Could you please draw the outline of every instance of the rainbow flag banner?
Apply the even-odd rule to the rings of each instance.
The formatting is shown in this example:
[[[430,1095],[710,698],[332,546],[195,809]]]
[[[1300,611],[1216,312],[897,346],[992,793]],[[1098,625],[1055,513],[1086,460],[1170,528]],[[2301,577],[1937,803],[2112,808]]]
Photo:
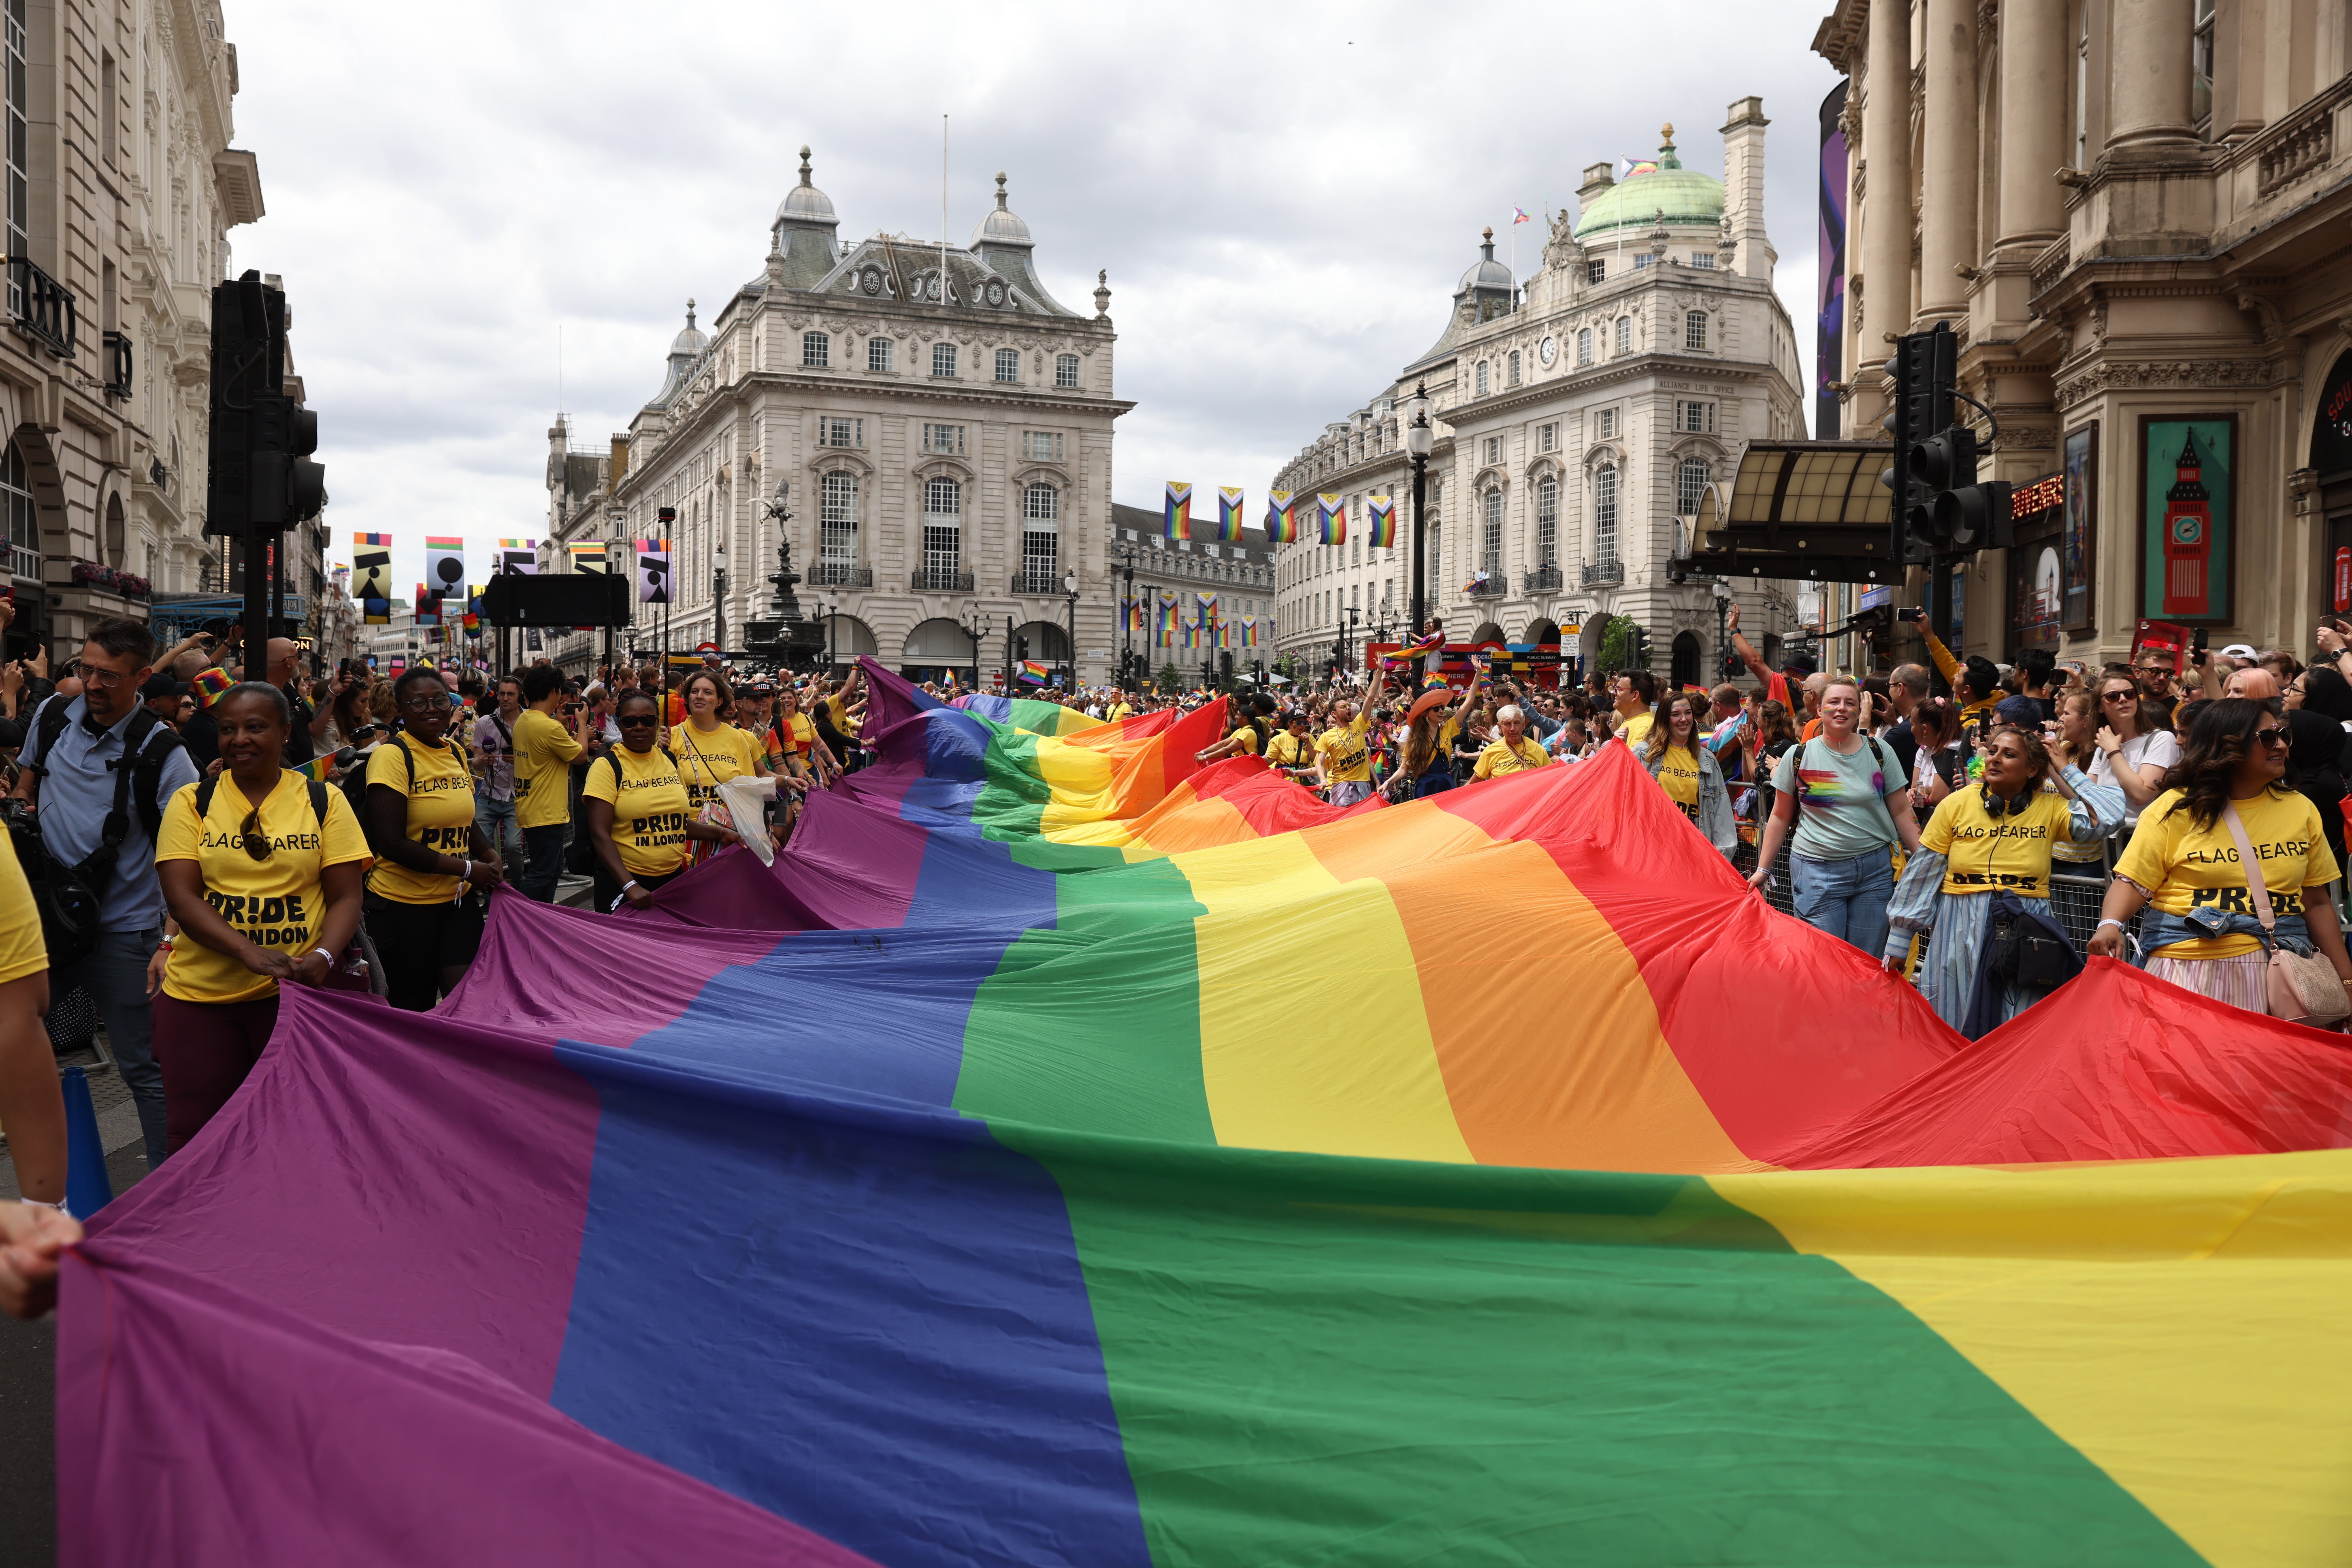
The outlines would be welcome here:
[[[1172,598],[1159,605],[1159,641],[1163,646],[1170,646],[1174,643],[1180,626],[1180,611],[1176,602]]]
[[[1368,544],[1374,548],[1393,548],[1395,543],[1395,513],[1391,497],[1376,495],[1367,497],[1367,511]]]
[[[1327,545],[1336,545],[1346,542],[1347,510],[1345,496],[1320,492],[1318,497],[1318,542]]]
[[[1270,491],[1268,498],[1265,529],[1269,544],[1294,543],[1299,541],[1293,493],[1288,491]]]
[[[1240,645],[1244,649],[1257,647],[1257,621],[1255,617],[1244,616],[1238,621]]]
[[[1243,536],[1244,524],[1243,516],[1244,499],[1244,490],[1239,488],[1221,487],[1218,491],[1219,521],[1216,539],[1225,542],[1238,542]]]
[[[1124,614],[1128,629],[1134,631],[1142,631],[1145,626],[1144,607],[1142,599],[1128,599],[1124,605]]]
[[[2339,1320],[2352,1274],[2352,1059],[2337,1037],[2225,1008],[2104,958],[2049,1000],[1971,1044],[1866,956],[1754,897],[1622,746],[1402,805],[1332,808],[1251,757],[1197,763],[1229,720],[1224,702],[1052,734],[942,703],[866,659],[868,766],[815,792],[773,864],[727,847],[625,914],[599,915],[498,894],[465,982],[430,1014],[287,985],[271,1044],[236,1098],[170,1161],[102,1209],[62,1263],[56,1394],[60,1558],[105,1568],[173,1559],[208,1563],[613,1562],[859,1565],[1519,1563],[2340,1565],[2352,1552],[2352,1360]],[[1570,1013],[1495,1014],[1534,965],[1566,978]]]
[[[1188,540],[1192,537],[1191,523],[1192,486],[1188,483],[1171,480],[1166,483],[1163,522],[1165,537],[1173,540]]]
[[[1049,684],[1053,679],[1053,669],[1047,662],[1031,659],[1023,659],[1019,667],[1019,679],[1024,682],[1041,685]]]

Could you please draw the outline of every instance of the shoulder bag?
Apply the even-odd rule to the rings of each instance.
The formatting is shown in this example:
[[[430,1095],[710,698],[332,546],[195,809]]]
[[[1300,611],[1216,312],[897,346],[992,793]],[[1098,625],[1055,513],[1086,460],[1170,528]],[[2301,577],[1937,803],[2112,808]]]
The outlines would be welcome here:
[[[2222,816],[2235,844],[2255,910],[2263,930],[2263,945],[2268,953],[2266,1009],[2271,1016],[2319,1027],[2333,1027],[2352,1015],[2352,996],[2330,963],[2321,956],[2298,954],[2279,946],[2275,940],[2275,920],[2262,869],[2233,803],[2225,802]]]

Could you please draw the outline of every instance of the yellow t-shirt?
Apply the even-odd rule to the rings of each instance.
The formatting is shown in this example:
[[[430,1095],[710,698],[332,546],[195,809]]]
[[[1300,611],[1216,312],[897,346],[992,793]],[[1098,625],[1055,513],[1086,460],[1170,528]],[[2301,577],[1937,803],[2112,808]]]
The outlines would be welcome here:
[[[513,765],[518,826],[524,829],[563,824],[569,820],[569,764],[581,754],[582,747],[572,732],[558,721],[535,709],[525,709],[514,722]]]
[[[2152,891],[2151,906],[2167,913],[2184,914],[2201,907],[2252,915],[2254,908],[2229,826],[2218,816],[2209,827],[2198,827],[2187,809],[2173,810],[2183,792],[2168,789],[2146,808],[2116,871]],[[2312,803],[2300,794],[2274,788],[2255,798],[2233,802],[2261,865],[2265,887],[2275,916],[2302,915],[2305,889],[2323,886],[2342,873],[2325,840],[2323,825]],[[2256,950],[2261,942],[2250,934],[2172,943],[2156,951],[2170,958],[2223,958]]]
[[[849,714],[847,699],[836,693],[823,700],[835,731],[845,736],[853,736],[856,732],[856,725]]]
[[[1115,722],[1132,716],[1134,711],[1131,707],[1123,702],[1119,702],[1113,705],[1108,716],[1108,721]]]
[[[1957,896],[2007,889],[2023,898],[2047,899],[2053,844],[2068,838],[2070,808],[2065,798],[2053,791],[2036,791],[2021,811],[1996,817],[1987,810],[1983,786],[1974,784],[1948,795],[1937,805],[1920,837],[1920,847],[1948,858],[1942,892]]]
[[[321,874],[326,867],[368,860],[365,838],[341,790],[327,789],[324,825],[313,814],[307,780],[285,771],[259,811],[259,831],[272,846],[268,858],[256,862],[242,845],[242,824],[253,808],[246,795],[226,773],[218,778],[206,816],[199,822],[195,800],[200,784],[185,784],[172,796],[159,829],[157,861],[194,860],[198,866],[207,902],[247,940],[298,958],[316,947],[327,910]],[[277,981],[247,970],[238,959],[206,947],[191,932],[184,932],[169,956],[163,984],[165,993],[182,1001],[210,1004],[248,1001],[276,994]]]
[[[467,858],[474,819],[473,778],[465,761],[452,745],[431,746],[410,735],[380,743],[370,755],[366,777],[369,789],[383,784],[407,798],[404,836],[436,853]],[[450,902],[458,896],[460,880],[457,876],[423,874],[386,859],[379,859],[368,876],[367,889],[383,899],[410,905]],[[400,752],[404,742],[414,767],[414,781]]]
[[[1366,741],[1367,713],[1359,711],[1346,727],[1334,726],[1317,739],[1318,750],[1323,754],[1326,783],[1370,782],[1370,757]]]
[[[1312,738],[1283,731],[1273,735],[1268,742],[1266,756],[1269,763],[1276,765],[1302,769],[1313,766],[1317,745]]]
[[[804,763],[811,754],[816,741],[816,731],[812,719],[804,712],[796,710],[778,725],[778,732],[789,736],[788,753],[800,757]]]
[[[696,730],[690,721],[672,727],[667,742],[677,760],[677,769],[688,790],[690,810],[697,811],[713,798],[717,786],[731,778],[756,773],[762,760],[757,743],[744,731],[732,724],[721,723],[708,732]]]
[[[1545,765],[1551,760],[1541,744],[1531,736],[1522,735],[1516,747],[1499,736],[1483,750],[1474,768],[1474,780],[1506,775]]]
[[[657,747],[641,755],[622,747],[614,750],[590,766],[583,790],[583,799],[602,799],[614,805],[612,837],[625,869],[635,877],[669,875],[682,868],[686,856],[685,826],[689,819],[688,791],[677,764]],[[620,763],[617,792],[612,759]]]
[[[1624,740],[1628,745],[1638,749],[1646,739],[1654,726],[1655,713],[1645,711],[1632,716],[1624,721]]]
[[[0,833],[0,984],[45,972],[48,962],[38,915],[29,886],[7,834]]]
[[[1238,740],[1241,752],[1252,755],[1257,754],[1259,742],[1255,728],[1245,724],[1231,732],[1230,738]]]
[[[1698,816],[1701,773],[1697,760],[1687,748],[1669,745],[1664,752],[1657,776],[1664,790],[1686,817],[1696,822]]]

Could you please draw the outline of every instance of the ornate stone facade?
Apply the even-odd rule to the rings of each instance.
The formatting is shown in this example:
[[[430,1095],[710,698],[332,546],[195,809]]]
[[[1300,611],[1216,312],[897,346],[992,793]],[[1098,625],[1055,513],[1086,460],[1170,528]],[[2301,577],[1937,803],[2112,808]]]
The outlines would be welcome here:
[[[1843,356],[1848,433],[1874,436],[1884,410],[1887,336],[1948,321],[1962,336],[1961,388],[1992,405],[2002,434],[1989,473],[2018,482],[2059,471],[2069,441],[2088,456],[2081,542],[2069,520],[2063,572],[2083,570],[2078,604],[2053,630],[2026,594],[2043,544],[1981,553],[1969,569],[1964,641],[2000,658],[2031,644],[2087,661],[2126,653],[2141,617],[2206,623],[2212,641],[2305,647],[2315,616],[2352,607],[2337,589],[2336,552],[2352,552],[2352,447],[2331,443],[2328,395],[2352,382],[2352,12],[2335,0],[1843,0],[1820,27],[1814,47],[1850,77],[1849,308]],[[2224,583],[2199,616],[2165,612],[2157,570],[2166,463],[2147,426],[2185,420],[2226,431],[2231,534],[2212,541]]]
[[[562,421],[551,432],[550,539],[638,539],[662,532],[657,509],[674,507],[678,592],[667,639],[674,650],[717,638],[716,551],[729,552],[723,626],[731,644],[764,604],[776,553],[780,483],[804,613],[829,616],[838,659],[867,652],[910,671],[971,668],[971,625],[982,627],[981,671],[1003,668],[1007,622],[1037,650],[1066,644],[1066,573],[1078,574],[1077,666],[1081,680],[1109,676],[1116,627],[1105,553],[1110,529],[1113,420],[1131,405],[1114,397],[1110,290],[1099,276],[1091,317],[1059,303],[1037,279],[1029,228],[1008,206],[1003,181],[966,247],[886,233],[845,245],[803,149],[799,181],[778,211],[764,271],[721,304],[708,333],[688,319],[671,346],[662,387],[604,453],[573,453]],[[575,665],[589,658],[583,638],[558,650]],[[642,613],[632,641],[656,646]]]
[[[1759,99],[1733,103],[1723,132],[1727,181],[1681,167],[1669,128],[1656,169],[1617,181],[1606,163],[1585,170],[1577,218],[1559,214],[1524,289],[1495,257],[1492,234],[1457,289],[1440,339],[1355,413],[1328,426],[1272,482],[1297,496],[1302,521],[1313,518],[1318,493],[1345,495],[1350,521],[1344,544],[1282,546],[1276,557],[1281,647],[1319,670],[1345,629],[1358,649],[1367,633],[1401,634],[1410,616],[1411,484],[1398,411],[1418,385],[1427,389],[1437,430],[1426,481],[1427,606],[1454,640],[1544,641],[1605,614],[1631,616],[1648,629],[1660,672],[1701,681],[1714,667],[1717,616],[1707,584],[1670,581],[1668,570],[1706,487],[1729,480],[1748,440],[1802,437],[1801,380],[1790,319],[1771,289],[1775,256],[1763,224],[1763,115]],[[1795,596],[1787,584],[1741,585],[1746,629],[1762,637],[1794,630]],[[1397,501],[1398,549],[1368,549],[1362,541],[1365,497],[1386,493]]]
[[[8,332],[0,333],[0,414],[13,436],[0,454],[0,506],[5,506],[19,617],[9,637],[11,653],[41,643],[69,655],[92,618],[146,612],[147,596],[99,585],[94,567],[147,581],[152,595],[216,587],[218,561],[201,534],[206,488],[211,284],[230,271],[226,230],[263,214],[256,159],[229,146],[237,59],[210,0],[138,0],[121,5],[77,0],[0,0],[8,60],[5,110],[25,161],[5,201]],[[320,552],[311,549],[293,584],[316,603]]]

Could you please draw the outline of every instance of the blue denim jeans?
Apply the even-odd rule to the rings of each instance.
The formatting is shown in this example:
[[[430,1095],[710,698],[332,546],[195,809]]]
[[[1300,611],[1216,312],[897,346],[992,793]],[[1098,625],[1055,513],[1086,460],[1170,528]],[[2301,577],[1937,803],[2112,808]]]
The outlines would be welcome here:
[[[1894,889],[1891,850],[1883,849],[1846,860],[1819,860],[1790,855],[1794,913],[1804,921],[1862,950],[1876,960],[1882,952],[1888,931],[1887,908]]]
[[[523,848],[513,799],[498,800],[478,793],[476,796],[476,824],[483,837],[511,875],[519,875],[523,858]]]
[[[166,1102],[162,1071],[153,1055],[152,1006],[144,982],[145,969],[161,939],[160,928],[142,931],[105,931],[92,952],[72,963],[50,971],[51,994],[59,995],[79,984],[95,1000],[122,1079],[133,1097],[151,1171],[163,1163],[166,1151]]]
[[[551,904],[562,871],[566,823],[558,823],[522,830],[525,868],[519,881],[519,889],[527,898]]]

